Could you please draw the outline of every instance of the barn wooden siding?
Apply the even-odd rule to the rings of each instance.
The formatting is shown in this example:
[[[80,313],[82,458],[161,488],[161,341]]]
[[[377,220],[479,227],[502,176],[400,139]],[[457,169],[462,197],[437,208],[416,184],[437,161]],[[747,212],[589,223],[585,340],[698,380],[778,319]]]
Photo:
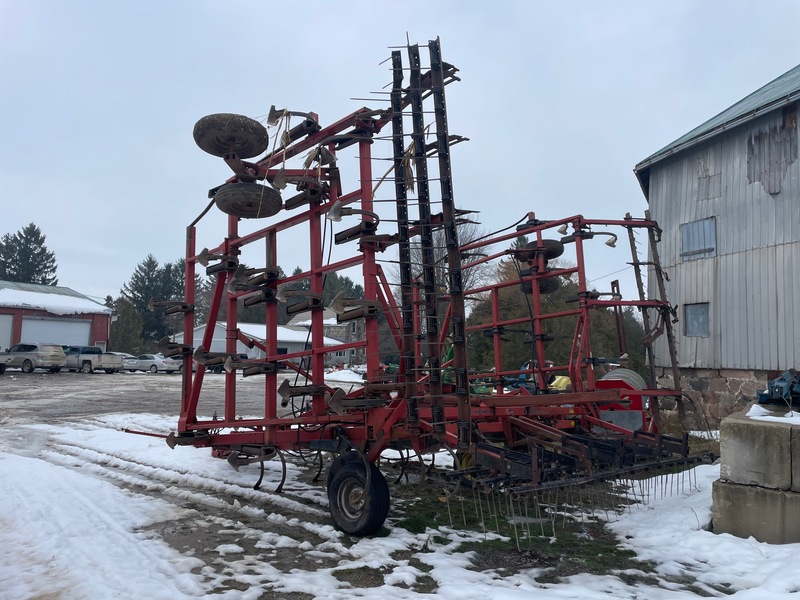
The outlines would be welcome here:
[[[695,368],[773,370],[800,368],[800,165],[798,158],[797,104],[792,104],[681,152],[652,166],[648,191],[651,214],[665,232],[659,248],[662,264],[671,280],[666,284],[670,301],[678,306],[680,321],[676,326],[680,367]],[[681,225],[712,217],[716,220],[716,256],[682,261]],[[684,336],[683,305],[709,302],[710,335],[704,338]],[[656,343],[657,365],[666,366],[668,356],[664,339]],[[647,278],[653,294],[654,277]]]

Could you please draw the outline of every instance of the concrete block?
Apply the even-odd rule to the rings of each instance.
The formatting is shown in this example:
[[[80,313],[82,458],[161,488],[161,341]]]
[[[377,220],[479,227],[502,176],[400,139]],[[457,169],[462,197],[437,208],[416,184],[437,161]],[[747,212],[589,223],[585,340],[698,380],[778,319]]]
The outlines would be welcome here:
[[[791,464],[792,483],[791,490],[795,492],[800,492],[800,427],[792,427],[792,441]],[[798,514],[798,518],[800,521],[800,514]]]
[[[800,542],[800,493],[729,483],[717,479],[712,486],[713,511],[713,533],[726,533],[743,538],[752,537],[762,542],[774,544],[795,543]]]
[[[756,485],[771,489],[788,490],[792,488],[793,463],[792,444],[792,425],[785,423],[750,419],[740,412],[727,417],[721,422],[720,433],[721,464],[720,477],[723,481],[745,485]]]

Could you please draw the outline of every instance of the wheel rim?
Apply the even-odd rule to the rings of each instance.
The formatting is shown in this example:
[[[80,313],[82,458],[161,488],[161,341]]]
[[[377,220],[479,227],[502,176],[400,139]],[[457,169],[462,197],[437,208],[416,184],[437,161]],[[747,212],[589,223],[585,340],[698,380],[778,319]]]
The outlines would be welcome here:
[[[224,185],[218,189],[214,197],[217,207],[226,214],[244,218],[263,218],[270,217],[278,213],[282,207],[280,193],[270,186],[247,182],[233,183]]]
[[[150,367],[150,372],[152,373],[156,373],[157,371],[157,367],[154,365]]]
[[[344,516],[350,520],[356,521],[363,513],[366,502],[367,495],[362,482],[354,478],[350,478],[342,484],[338,491],[338,500],[339,506]]]

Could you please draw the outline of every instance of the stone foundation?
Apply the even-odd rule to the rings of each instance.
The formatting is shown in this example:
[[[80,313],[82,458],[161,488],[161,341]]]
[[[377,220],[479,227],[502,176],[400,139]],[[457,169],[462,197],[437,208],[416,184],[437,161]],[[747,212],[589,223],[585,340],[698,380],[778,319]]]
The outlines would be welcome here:
[[[756,400],[756,392],[767,388],[768,372],[764,371],[721,369],[685,369],[680,369],[681,376],[680,387],[686,397],[684,401],[687,417],[687,427],[694,429],[717,429],[722,419],[743,409]],[[663,398],[661,402],[662,422],[677,422],[677,412],[675,400],[671,398]],[[674,388],[671,369],[656,368],[657,382],[659,388]]]

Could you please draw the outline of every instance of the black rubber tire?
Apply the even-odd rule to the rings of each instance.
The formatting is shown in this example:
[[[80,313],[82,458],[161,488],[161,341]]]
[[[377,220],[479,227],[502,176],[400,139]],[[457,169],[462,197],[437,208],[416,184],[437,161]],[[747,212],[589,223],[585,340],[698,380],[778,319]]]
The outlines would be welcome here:
[[[115,370],[113,369],[104,369],[105,373],[107,374],[111,374],[115,373]]]
[[[61,371],[61,367],[53,367],[49,369],[50,374],[51,373],[58,373]]]
[[[558,240],[548,239],[543,239],[541,245],[536,241],[530,242],[524,247],[524,251],[530,249],[530,252],[523,252],[519,254],[521,260],[528,262],[532,262],[540,251],[544,253],[544,259],[549,260],[560,256],[565,252],[564,244]]]
[[[81,368],[81,372],[84,373],[89,374],[93,372],[93,370],[92,365],[90,361],[84,361],[82,364]]]
[[[179,375],[182,374],[182,365],[178,367],[177,372]]]
[[[22,365],[22,372],[25,373],[32,373],[34,369],[32,362],[29,360],[25,360]]]
[[[196,143],[202,150],[215,156],[221,157],[233,152],[243,159],[255,157],[267,150],[269,140],[266,128],[259,122],[243,115],[223,113],[218,113],[205,116],[196,122],[193,131],[193,136]]]
[[[158,372],[158,369],[156,365],[151,365],[150,369],[149,367],[149,372],[155,374]]]
[[[168,370],[165,372],[169,375],[173,374],[175,372],[172,370]]]
[[[283,204],[279,192],[270,186],[247,182],[225,184],[217,190],[214,198],[218,208],[224,213],[243,218],[264,218],[273,216],[281,211]]]
[[[329,488],[333,477],[334,473],[340,469],[342,465],[361,459],[358,453],[353,451],[349,451],[342,454],[339,454],[333,461],[329,469],[326,484],[326,488]]]
[[[4,363],[0,363],[0,375],[4,374],[5,370],[6,370],[6,366]]]
[[[538,280],[539,290],[540,294],[548,294],[558,290],[560,286],[559,277],[555,276]],[[524,280],[521,284],[522,291],[527,294],[532,293],[532,280]]]
[[[374,534],[383,526],[389,511],[389,489],[385,477],[375,465],[369,463],[370,473],[370,482],[369,489],[365,489],[367,477],[366,465],[360,460],[345,462],[334,472],[328,488],[329,509],[335,528],[352,536],[366,536]]]

